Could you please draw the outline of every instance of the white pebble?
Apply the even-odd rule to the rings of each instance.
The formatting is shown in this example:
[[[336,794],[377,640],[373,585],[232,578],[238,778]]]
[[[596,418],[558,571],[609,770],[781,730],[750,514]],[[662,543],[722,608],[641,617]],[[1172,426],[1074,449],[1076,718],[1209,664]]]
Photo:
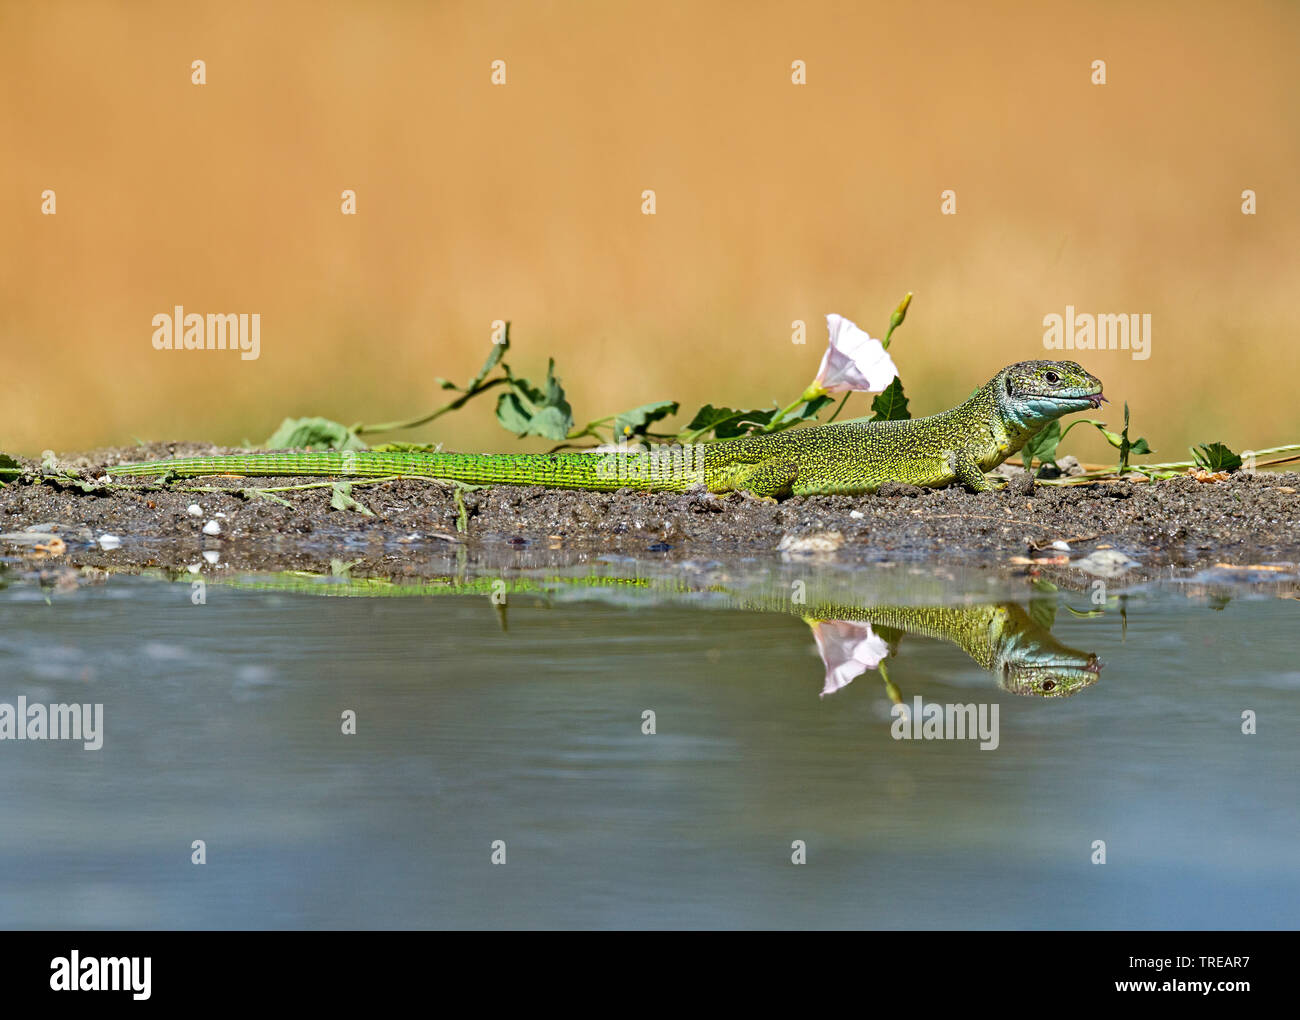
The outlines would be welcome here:
[[[100,547],[104,550],[111,550],[119,548],[121,544],[121,539],[117,536],[109,534],[103,534],[98,540]]]
[[[197,503],[188,505],[187,512],[192,516],[202,516],[203,512],[201,507]]]
[[[824,531],[802,535],[784,534],[778,545],[778,551],[785,553],[800,554],[827,553],[837,550],[844,545],[844,537],[840,531]]]
[[[215,565],[220,561],[220,552],[213,550],[205,550],[202,555],[205,561],[210,564]]]
[[[1072,550],[1068,543],[1062,540],[1056,540],[1051,543],[1051,548],[1059,551],[1068,552]]]
[[[215,520],[211,520],[203,527],[202,531],[205,535],[214,536],[221,534],[221,525]]]
[[[852,510],[849,515],[853,519],[861,519],[865,517],[864,513],[858,510]]]

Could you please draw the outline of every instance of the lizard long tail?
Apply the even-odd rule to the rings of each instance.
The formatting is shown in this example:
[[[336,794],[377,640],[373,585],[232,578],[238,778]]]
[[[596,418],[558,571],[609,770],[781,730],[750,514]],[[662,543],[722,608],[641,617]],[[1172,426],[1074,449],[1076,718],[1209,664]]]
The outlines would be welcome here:
[[[625,487],[651,491],[684,491],[703,479],[703,464],[692,464],[692,451],[676,448],[676,454],[624,453],[476,454],[360,451],[282,452],[179,458],[118,466],[110,469],[112,476],[156,476],[190,477],[219,474],[253,476],[342,476],[363,477],[412,476],[463,481],[472,484],[512,484],[609,491]]]

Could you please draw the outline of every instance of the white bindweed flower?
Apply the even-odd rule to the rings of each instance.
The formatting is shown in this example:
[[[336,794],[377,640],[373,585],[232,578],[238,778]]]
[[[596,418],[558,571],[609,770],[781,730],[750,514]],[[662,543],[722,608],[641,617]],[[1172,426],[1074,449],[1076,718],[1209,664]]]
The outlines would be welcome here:
[[[826,668],[825,680],[822,697],[840,690],[862,674],[877,667],[890,654],[886,642],[876,635],[868,623],[853,621],[809,621],[821,657]]]
[[[837,314],[827,314],[829,344],[812,387],[830,393],[847,391],[882,392],[898,374],[896,367],[880,340],[872,337],[850,320]]]

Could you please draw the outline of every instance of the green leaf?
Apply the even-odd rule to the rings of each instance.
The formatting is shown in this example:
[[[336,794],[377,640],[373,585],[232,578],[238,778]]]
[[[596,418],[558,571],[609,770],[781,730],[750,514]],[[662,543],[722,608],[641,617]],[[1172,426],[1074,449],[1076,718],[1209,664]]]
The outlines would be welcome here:
[[[535,435],[559,441],[566,439],[573,425],[572,412],[559,381],[554,375],[554,359],[548,362],[547,378],[542,388],[535,387],[526,379],[513,376],[508,365],[504,367],[512,390],[499,396],[496,413],[498,420],[505,428],[519,436]]]
[[[19,462],[9,455],[0,453],[0,486],[4,485],[7,479],[11,479],[24,472],[25,470]]]
[[[719,423],[733,419],[738,415],[744,413],[725,407],[716,407],[707,403],[698,410],[686,427],[686,431],[693,432],[708,431],[714,428]]]
[[[733,438],[748,435],[754,431],[770,423],[773,417],[779,412],[777,408],[763,410],[751,410],[737,412],[735,418],[728,422],[715,426],[714,431],[715,436],[720,439]]]
[[[686,432],[703,434],[712,431],[718,439],[731,438],[748,434],[754,426],[761,427],[769,423],[778,409],[756,410],[739,410],[705,404],[696,414],[687,427]]]
[[[1240,456],[1222,443],[1215,442],[1206,444],[1201,444],[1191,449],[1194,460],[1201,467],[1210,472],[1238,470],[1244,462]]]
[[[527,408],[515,394],[503,394],[498,401],[497,419],[509,430],[520,436],[535,435],[559,441],[566,439],[573,420],[556,407],[549,406],[533,409]]]
[[[1154,452],[1144,438],[1139,438],[1134,441],[1129,439],[1130,415],[1129,405],[1126,400],[1124,407],[1124,426],[1122,432],[1118,435],[1098,426],[1109,443],[1119,450],[1119,461],[1115,473],[1122,475],[1131,470],[1129,458],[1132,453],[1143,454]]]
[[[1022,458],[1027,469],[1031,469],[1035,460],[1042,464],[1056,464],[1056,452],[1063,435],[1058,420],[1054,420],[1024,443],[1022,450]]]
[[[310,447],[321,447],[334,450],[364,450],[368,447],[351,429],[337,422],[321,417],[286,418],[277,429],[262,445],[267,449],[278,449]]]
[[[679,403],[675,401],[658,401],[626,411],[616,416],[614,423],[614,438],[643,435],[650,425],[665,418],[676,414],[679,409]]]
[[[1098,430],[1106,439],[1108,443],[1117,449],[1121,449],[1124,443],[1124,439],[1122,435],[1106,429],[1101,423],[1097,425]]]
[[[373,512],[351,496],[352,484],[345,482],[334,482],[331,488],[331,505],[332,509],[356,511],[366,516],[374,516]]]
[[[909,420],[911,416],[908,407],[908,400],[904,394],[901,379],[896,376],[886,389],[873,399],[871,421]]]

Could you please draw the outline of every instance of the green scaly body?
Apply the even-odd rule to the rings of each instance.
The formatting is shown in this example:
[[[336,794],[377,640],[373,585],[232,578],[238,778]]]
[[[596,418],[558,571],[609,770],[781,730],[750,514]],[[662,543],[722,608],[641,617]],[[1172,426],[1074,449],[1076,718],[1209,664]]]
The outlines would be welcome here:
[[[958,481],[979,492],[991,487],[984,476],[1053,419],[1101,403],[1101,383],[1073,362],[1032,361],[1010,366],[956,408],[922,419],[874,422],[862,419],[684,447],[659,447],[650,452],[612,453],[489,454],[356,451],[287,452],[173,459],[114,467],[112,475],[184,477],[211,474],[259,476],[415,476],[484,484],[509,484],[610,491],[622,488],[682,492],[701,485],[712,492],[747,491],[757,496],[867,493],[890,481],[935,488]]]

